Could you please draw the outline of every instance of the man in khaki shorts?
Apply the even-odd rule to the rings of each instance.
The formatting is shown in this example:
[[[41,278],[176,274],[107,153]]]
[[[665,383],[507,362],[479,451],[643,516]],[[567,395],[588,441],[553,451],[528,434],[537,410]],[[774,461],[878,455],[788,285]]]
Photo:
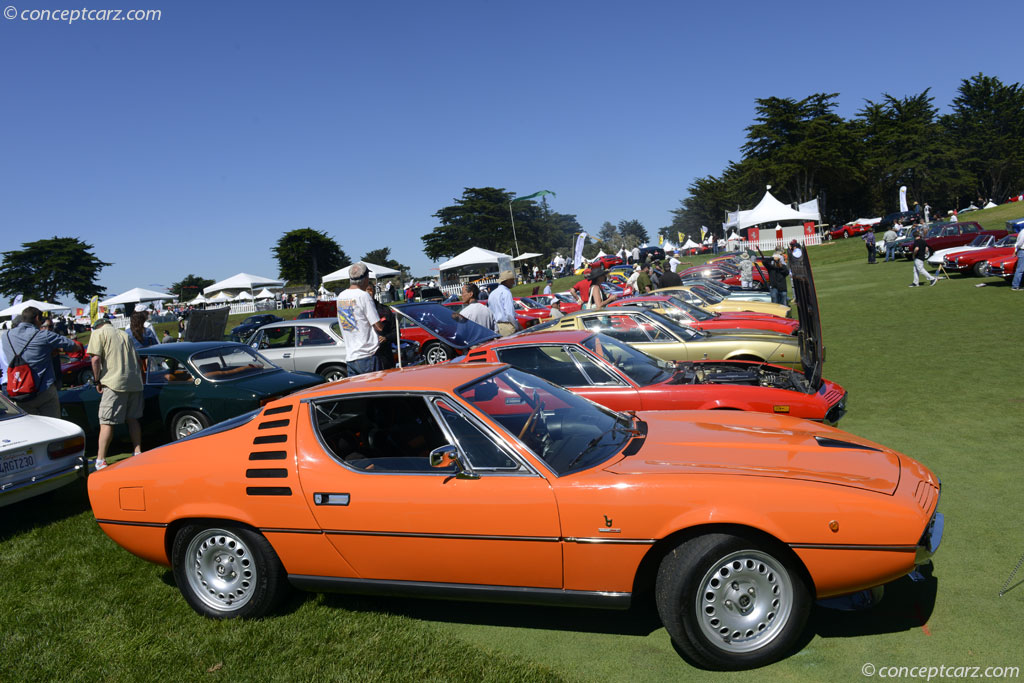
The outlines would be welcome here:
[[[95,388],[101,395],[99,407],[99,428],[98,451],[95,466],[97,470],[106,467],[106,454],[113,436],[114,425],[127,423],[135,454],[141,453],[141,429],[138,420],[143,411],[143,384],[138,355],[128,335],[123,331],[115,329],[107,320],[100,318],[94,324],[87,351],[90,358],[96,383]]]

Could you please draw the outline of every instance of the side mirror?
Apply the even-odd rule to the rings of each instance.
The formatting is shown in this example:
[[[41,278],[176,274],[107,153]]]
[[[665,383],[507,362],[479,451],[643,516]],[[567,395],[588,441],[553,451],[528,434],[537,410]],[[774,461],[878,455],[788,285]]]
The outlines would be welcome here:
[[[461,460],[460,454],[457,447],[449,444],[435,449],[429,453],[429,464],[431,468],[443,468],[454,467],[456,479],[480,479],[479,475],[471,471],[467,470]]]

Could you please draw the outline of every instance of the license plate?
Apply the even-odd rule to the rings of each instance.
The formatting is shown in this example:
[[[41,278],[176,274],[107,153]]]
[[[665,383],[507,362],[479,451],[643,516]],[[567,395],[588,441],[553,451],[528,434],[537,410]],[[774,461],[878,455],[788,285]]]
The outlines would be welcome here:
[[[27,451],[20,451],[0,456],[0,475],[5,475],[19,472],[30,469],[35,466],[36,462],[34,455]]]

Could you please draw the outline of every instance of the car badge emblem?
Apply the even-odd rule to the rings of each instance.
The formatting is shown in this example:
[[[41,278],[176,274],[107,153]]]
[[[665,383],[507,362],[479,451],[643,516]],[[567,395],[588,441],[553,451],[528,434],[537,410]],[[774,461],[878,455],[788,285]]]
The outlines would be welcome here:
[[[603,515],[604,521],[605,526],[598,529],[598,533],[621,533],[621,529],[617,528],[611,528],[613,523],[612,519],[606,515]]]
[[[606,515],[604,515],[605,525],[607,527],[611,527],[613,523],[613,520]]]
[[[194,384],[197,386],[200,385],[201,381],[198,377],[194,380]]]

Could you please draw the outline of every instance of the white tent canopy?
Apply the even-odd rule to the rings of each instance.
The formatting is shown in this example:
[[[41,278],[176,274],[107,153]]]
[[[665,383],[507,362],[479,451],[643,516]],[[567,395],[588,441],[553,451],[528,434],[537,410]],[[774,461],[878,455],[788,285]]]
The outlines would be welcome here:
[[[201,294],[199,294],[192,300],[187,303],[192,304],[204,304],[210,301]]]
[[[222,291],[217,294],[209,298],[207,302],[214,302],[229,301],[233,298],[226,291]]]
[[[141,288],[134,288],[104,301],[99,302],[99,306],[109,306],[132,303],[139,303],[147,301],[167,300],[174,299],[174,295],[154,291]]]
[[[528,252],[520,255],[511,260],[515,261],[519,261],[528,259],[542,256],[542,254],[532,252]]]
[[[285,282],[273,279],[245,273],[240,273],[231,277],[204,288],[203,294],[208,295],[212,293],[226,290],[239,289],[253,289],[263,287],[283,287]]]
[[[255,297],[257,299],[272,299],[276,296],[266,288],[262,289]]]
[[[740,241],[743,239],[742,238],[738,233],[734,232],[728,237],[728,241]]]
[[[687,240],[680,248],[684,249],[695,248],[701,247],[700,245],[689,237]]]
[[[31,307],[35,307],[41,311],[70,310],[69,307],[31,299],[14,305],[4,310],[0,311],[0,317],[20,315],[24,308]]]
[[[388,277],[401,274],[397,270],[383,266],[362,262],[368,269],[370,278]],[[329,282],[345,280],[349,280],[349,270],[352,266],[348,266],[324,276],[322,282]]]
[[[818,207],[817,199],[800,204],[797,211],[777,199],[767,190],[760,202],[752,210],[733,212],[729,214],[729,221],[722,225],[726,228],[736,228],[741,230],[754,225],[783,221],[811,221],[820,222],[820,214]]]
[[[255,297],[247,291],[242,291],[233,297],[233,300],[237,301],[246,300],[251,300]]]
[[[442,271],[469,265],[492,264],[497,264],[499,257],[510,258],[510,255],[485,249],[478,247],[472,247],[464,252],[439,265],[438,269]]]

